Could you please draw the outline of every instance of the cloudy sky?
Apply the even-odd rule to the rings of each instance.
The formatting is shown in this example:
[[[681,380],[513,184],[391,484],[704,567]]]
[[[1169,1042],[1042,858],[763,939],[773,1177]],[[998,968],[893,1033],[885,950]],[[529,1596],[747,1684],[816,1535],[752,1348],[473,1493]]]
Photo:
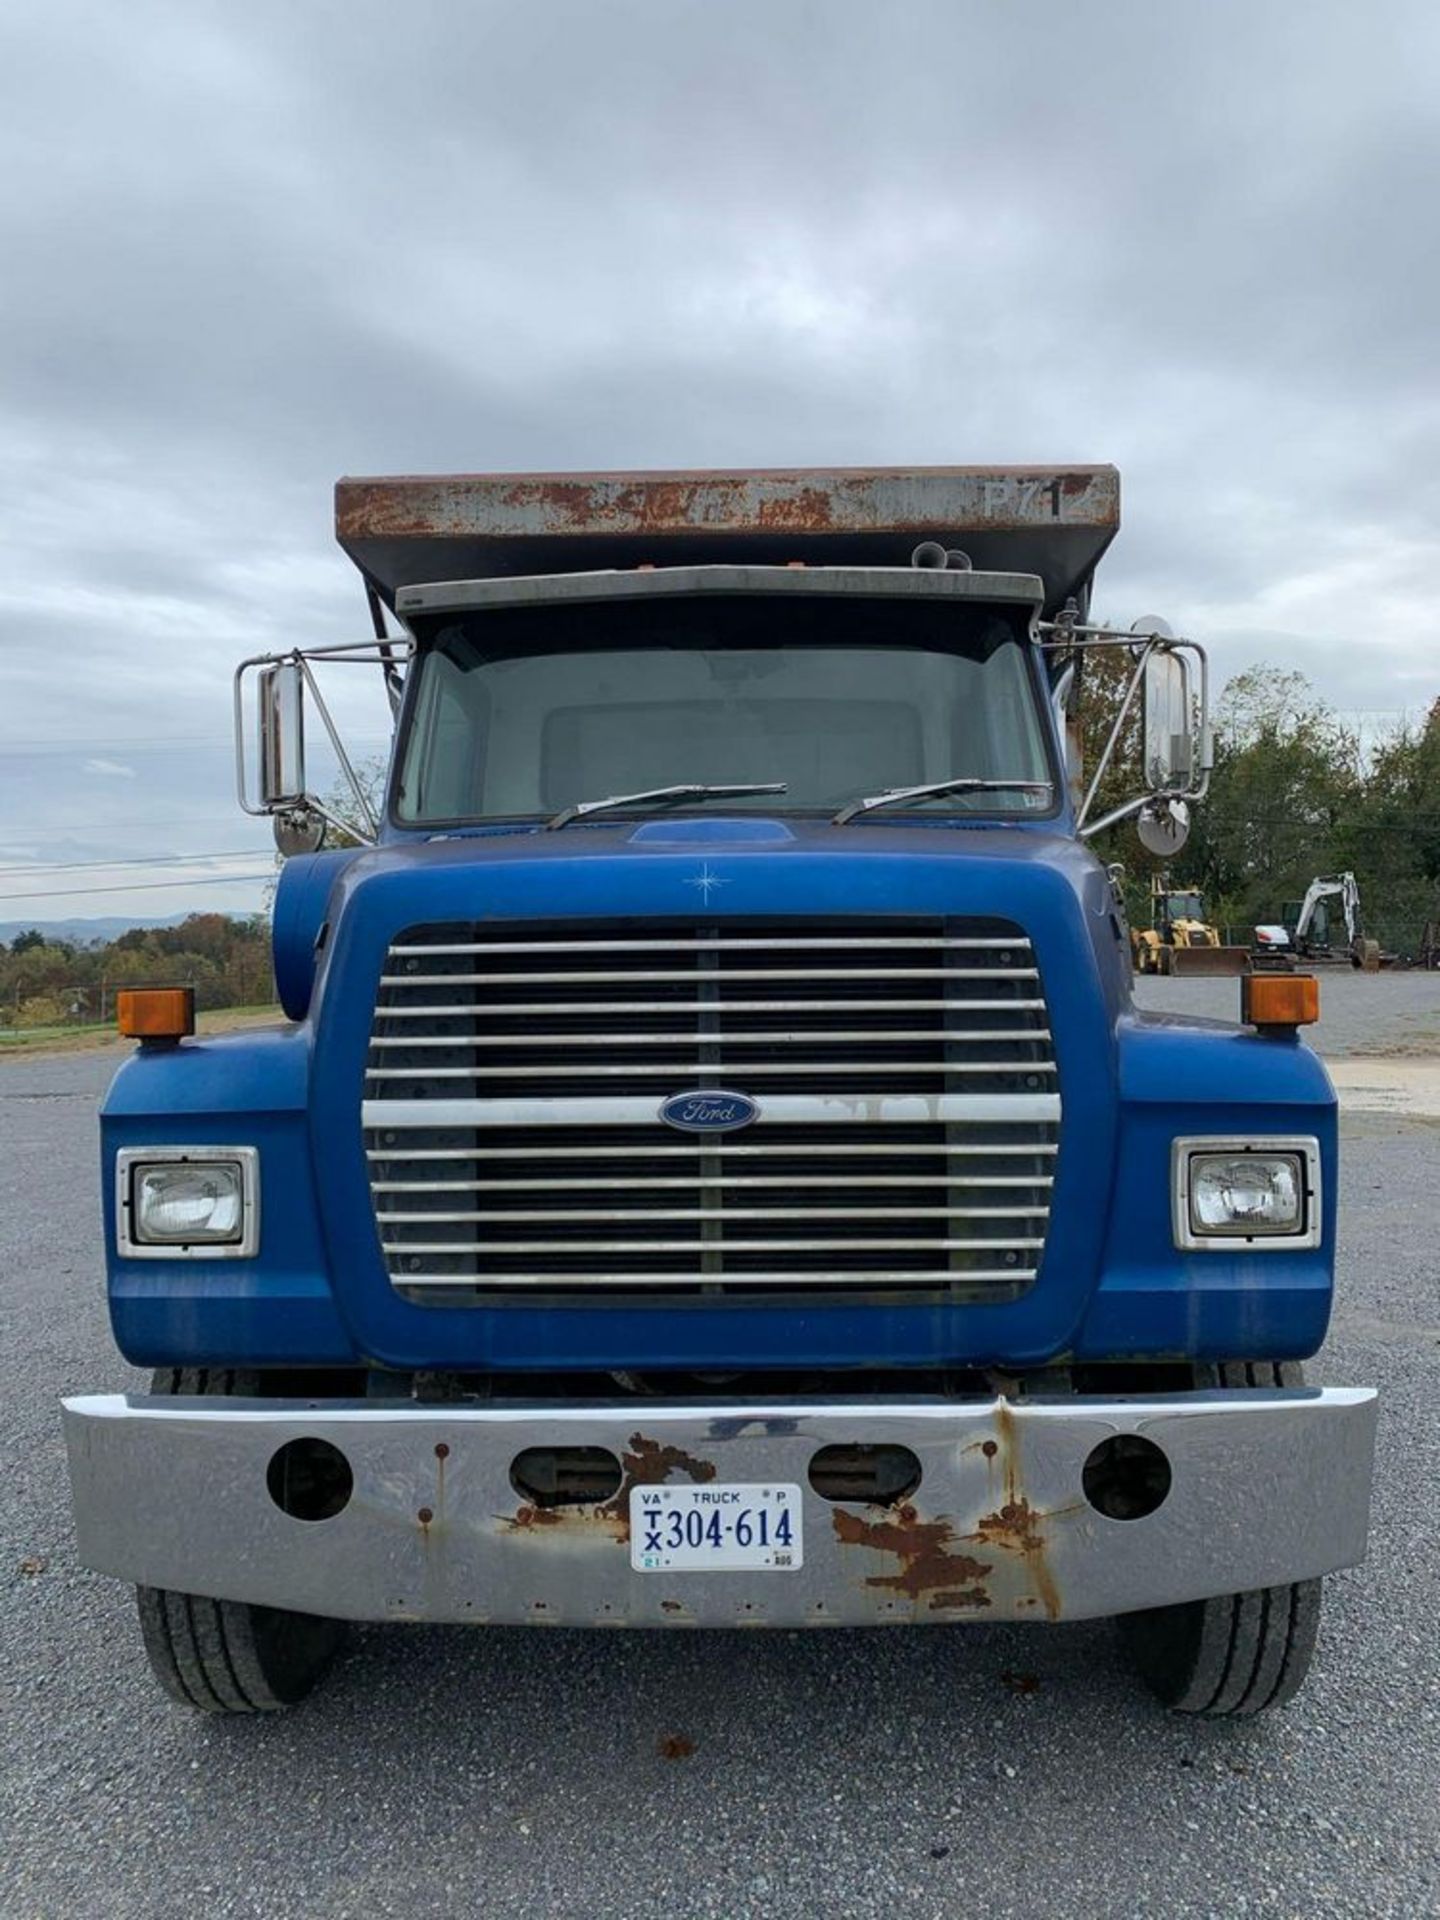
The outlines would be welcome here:
[[[268,854],[268,832],[232,802],[228,676],[244,653],[367,632],[359,584],[332,543],[330,486],[340,472],[727,465],[1115,461],[1124,475],[1124,524],[1096,604],[1113,619],[1157,612],[1212,644],[1222,676],[1258,659],[1298,667],[1373,733],[1440,693],[1434,598],[1440,426],[1440,11],[1432,3],[922,0],[450,0],[80,4],[7,0],[0,39],[0,921],[257,905]],[[343,703],[362,752],[382,746],[379,688]]]

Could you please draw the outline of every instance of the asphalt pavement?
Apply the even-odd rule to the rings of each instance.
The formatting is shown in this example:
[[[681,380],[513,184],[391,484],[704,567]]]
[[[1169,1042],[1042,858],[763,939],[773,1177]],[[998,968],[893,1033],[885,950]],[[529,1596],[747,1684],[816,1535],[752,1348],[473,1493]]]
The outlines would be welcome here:
[[[114,1060],[77,1056],[0,1065],[0,1916],[263,1916],[265,1920],[464,1916],[1039,1916],[1440,1915],[1440,1306],[1436,1123],[1362,1111],[1345,1119],[1340,1295],[1330,1339],[1310,1373],[1321,1384],[1379,1384],[1384,1400],[1370,1562],[1331,1579],[1316,1671],[1294,1704],[1253,1724],[1211,1724],[1170,1717],[1133,1684],[1106,1624],[765,1634],[391,1628],[362,1631],[325,1690],[291,1715],[218,1724],[167,1704],[143,1664],[129,1592],[75,1564],[57,1408],[61,1393],[139,1385],[111,1347],[102,1299],[94,1106]],[[1395,1002],[1371,998],[1356,1018],[1373,1026]],[[1440,1007],[1440,981],[1416,1004]]]

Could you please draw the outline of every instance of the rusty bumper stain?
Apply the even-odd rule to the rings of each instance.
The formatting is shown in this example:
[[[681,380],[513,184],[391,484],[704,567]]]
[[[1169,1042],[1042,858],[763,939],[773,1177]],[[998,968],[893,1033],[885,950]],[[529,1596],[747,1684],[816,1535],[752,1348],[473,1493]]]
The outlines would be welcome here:
[[[660,1485],[673,1476],[685,1476],[697,1484],[715,1480],[717,1467],[676,1446],[663,1444],[638,1432],[631,1436],[629,1448],[621,1456],[622,1482],[612,1499],[596,1504],[543,1507],[533,1503],[522,1504],[512,1516],[503,1516],[503,1524],[510,1532],[531,1533],[557,1529],[569,1532],[604,1533],[621,1545],[630,1541],[630,1497],[636,1485]]]
[[[976,1443],[992,1470],[1002,1473],[1007,1498],[966,1533],[959,1532],[951,1516],[923,1517],[912,1503],[857,1512],[841,1503],[832,1507],[831,1524],[840,1545],[865,1548],[895,1560],[895,1570],[866,1575],[864,1585],[870,1589],[893,1592],[936,1613],[979,1612],[994,1605],[990,1579],[1002,1561],[1010,1561],[1028,1589],[1015,1604],[1040,1606],[1052,1621],[1062,1611],[1059,1590],[1047,1560],[1046,1522],[1074,1509],[1039,1512],[1018,1492],[1018,1453],[1013,1421],[1004,1409],[996,1419],[1001,1440]],[[716,1479],[716,1464],[637,1432],[621,1457],[622,1485],[606,1502],[546,1507],[527,1501],[500,1522],[509,1535],[564,1539],[605,1538],[620,1547],[630,1542],[630,1499],[635,1486],[660,1484],[680,1475],[702,1484]],[[679,1602],[662,1602],[665,1612],[684,1611]]]
[[[1052,1621],[1061,1615],[1061,1594],[1048,1563],[1045,1523],[1072,1509],[1040,1513],[1021,1498],[983,1517],[972,1531],[960,1534],[949,1517],[923,1518],[910,1504],[871,1520],[839,1506],[832,1511],[832,1525],[838,1542],[848,1546],[861,1546],[897,1560],[897,1571],[867,1575],[864,1584],[869,1588],[894,1590],[915,1601],[925,1599],[931,1611],[975,1611],[992,1606],[991,1578],[1003,1556],[1013,1561],[1030,1592],[1019,1595],[1017,1606],[1038,1605]],[[989,1550],[988,1560],[970,1549]]]
[[[898,1591],[917,1601],[927,1596],[930,1611],[974,1611],[993,1606],[992,1577],[1001,1568],[1008,1584],[1020,1583],[1023,1589],[1015,1598],[1016,1607],[1040,1607],[1051,1621],[1061,1617],[1061,1594],[1048,1558],[1048,1524],[1077,1511],[1077,1505],[1038,1511],[1021,1492],[1019,1438],[1012,1410],[1002,1403],[995,1411],[997,1438],[974,1443],[968,1451],[978,1451],[1003,1484],[1003,1500],[968,1532],[959,1532],[951,1516],[922,1517],[910,1503],[879,1519],[867,1519],[839,1507],[831,1514],[837,1541],[893,1556],[899,1562],[896,1572],[871,1574],[864,1581],[868,1587]]]
[[[893,1590],[915,1600],[925,1597],[934,1612],[954,1607],[978,1608],[992,1604],[984,1585],[994,1564],[955,1550],[959,1541],[949,1520],[922,1520],[913,1506],[906,1504],[887,1517],[869,1520],[837,1505],[832,1514],[832,1525],[840,1544],[862,1546],[897,1558],[898,1571],[866,1577],[867,1587]]]

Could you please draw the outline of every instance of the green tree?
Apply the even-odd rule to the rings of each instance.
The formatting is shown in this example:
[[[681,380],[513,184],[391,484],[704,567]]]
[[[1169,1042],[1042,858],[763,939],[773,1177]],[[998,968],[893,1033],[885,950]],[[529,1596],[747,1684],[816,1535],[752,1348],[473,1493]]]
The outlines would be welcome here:
[[[1367,932],[1399,952],[1413,952],[1423,923],[1440,917],[1440,700],[1435,701],[1423,726],[1398,729],[1372,755],[1364,784],[1338,837],[1338,865],[1356,872]]]
[[[1207,803],[1197,809],[1191,842],[1173,869],[1178,882],[1199,885],[1207,895],[1211,917],[1242,925],[1278,918],[1284,902],[1302,897],[1311,877],[1335,869],[1364,784],[1357,742],[1302,674],[1254,667],[1227,683],[1216,714],[1216,762]]]
[[[341,777],[321,798],[328,810],[354,830],[346,832],[327,822],[325,844],[331,848],[357,847],[368,842],[368,835],[355,794],[348,781]],[[356,778],[376,818],[383,816],[386,781],[388,769],[386,760],[380,756],[370,756],[355,763]]]

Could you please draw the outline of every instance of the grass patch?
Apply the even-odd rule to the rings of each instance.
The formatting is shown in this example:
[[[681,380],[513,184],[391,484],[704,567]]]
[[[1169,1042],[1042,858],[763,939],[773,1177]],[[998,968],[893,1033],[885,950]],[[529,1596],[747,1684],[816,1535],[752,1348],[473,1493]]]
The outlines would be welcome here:
[[[130,1048],[134,1043],[118,1036],[113,1023],[97,1023],[89,1025],[62,1024],[24,1029],[0,1029],[0,1057],[79,1052],[112,1048]],[[278,1004],[201,1011],[197,1017],[197,1032],[202,1035],[283,1023],[284,1016]]]

